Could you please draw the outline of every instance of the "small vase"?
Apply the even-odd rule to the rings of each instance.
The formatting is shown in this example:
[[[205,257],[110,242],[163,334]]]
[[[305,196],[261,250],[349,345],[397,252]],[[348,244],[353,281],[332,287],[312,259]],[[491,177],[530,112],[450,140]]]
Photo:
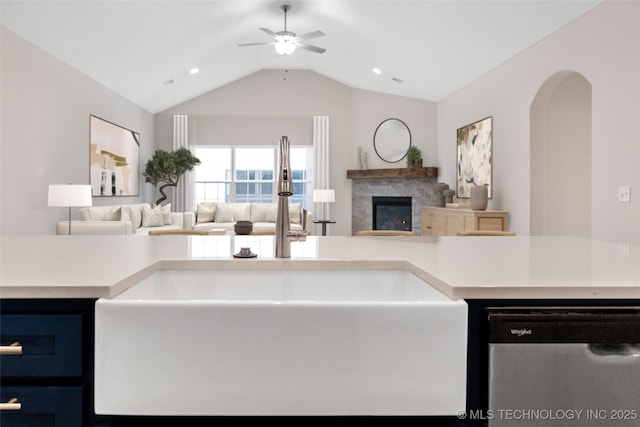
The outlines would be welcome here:
[[[436,198],[436,202],[435,206],[438,207],[445,207],[445,201],[443,193],[444,191],[445,190],[449,188],[449,185],[444,183],[438,183],[433,185],[433,187]]]
[[[453,203],[453,196],[455,195],[455,191],[451,189],[447,189],[443,191],[443,195],[445,200],[445,207],[447,203]]]
[[[470,190],[470,206],[472,210],[483,211],[487,209],[488,203],[488,187],[483,185],[474,185]]]

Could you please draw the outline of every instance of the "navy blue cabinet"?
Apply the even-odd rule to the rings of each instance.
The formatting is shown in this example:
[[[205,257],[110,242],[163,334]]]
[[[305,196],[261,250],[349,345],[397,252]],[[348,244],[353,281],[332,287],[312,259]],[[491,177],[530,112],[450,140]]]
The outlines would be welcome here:
[[[17,398],[21,405],[20,410],[4,411],[0,414],[0,425],[20,427],[24,426],[53,427],[82,426],[83,394],[83,387],[70,387],[40,386],[22,387],[3,387],[0,391],[2,402],[6,402],[13,398]]]
[[[0,359],[0,403],[14,402],[8,409],[0,412],[0,426],[5,427],[37,426],[42,427],[77,427],[92,426],[93,416],[93,300],[0,300],[0,345],[4,346]]]
[[[0,377],[79,377],[82,373],[82,315],[65,315],[4,315],[0,316],[1,341],[3,346],[18,342],[22,348],[21,354],[3,355],[0,367]]]

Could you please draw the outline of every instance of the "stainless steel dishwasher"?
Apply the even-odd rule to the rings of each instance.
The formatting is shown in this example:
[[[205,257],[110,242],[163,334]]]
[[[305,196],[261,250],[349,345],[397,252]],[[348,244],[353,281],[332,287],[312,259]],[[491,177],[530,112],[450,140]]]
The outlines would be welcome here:
[[[537,308],[488,308],[489,328],[489,399],[487,413],[482,415],[490,427],[529,427],[640,426],[640,308],[634,307],[541,307]]]

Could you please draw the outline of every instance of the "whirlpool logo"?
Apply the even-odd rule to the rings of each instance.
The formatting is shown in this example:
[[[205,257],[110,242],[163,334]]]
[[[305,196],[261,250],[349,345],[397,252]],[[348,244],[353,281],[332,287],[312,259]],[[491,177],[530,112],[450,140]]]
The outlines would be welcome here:
[[[530,329],[523,328],[519,329],[510,329],[511,335],[514,335],[520,337],[527,335],[531,335],[532,334],[532,330]]]

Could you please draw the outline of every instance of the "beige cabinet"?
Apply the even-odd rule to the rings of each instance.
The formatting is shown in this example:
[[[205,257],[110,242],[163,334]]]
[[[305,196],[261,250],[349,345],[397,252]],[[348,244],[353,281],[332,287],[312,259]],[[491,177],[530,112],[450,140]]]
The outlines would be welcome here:
[[[422,207],[422,236],[455,236],[458,231],[508,231],[508,220],[508,211],[475,211],[467,209],[428,207]]]

